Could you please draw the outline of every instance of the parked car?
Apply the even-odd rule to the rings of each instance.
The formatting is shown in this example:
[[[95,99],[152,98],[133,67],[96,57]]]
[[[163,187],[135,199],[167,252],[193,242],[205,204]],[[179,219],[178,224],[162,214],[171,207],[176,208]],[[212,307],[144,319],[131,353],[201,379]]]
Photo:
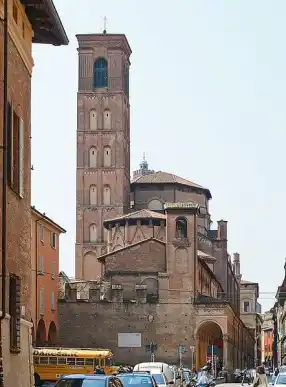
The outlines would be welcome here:
[[[73,375],[62,376],[60,380],[55,384],[55,387],[112,387],[115,385],[119,387],[123,387],[121,380],[115,376],[109,375],[91,375],[75,374]]]
[[[137,386],[143,387],[140,385],[144,384],[147,387],[157,387],[157,384],[155,379],[153,375],[152,375],[148,372],[136,371],[138,372],[126,373],[118,374],[117,376],[120,380],[122,383],[124,387],[139,387]]]
[[[281,371],[275,379],[274,382],[270,383],[272,385],[277,386],[275,387],[281,386],[285,387],[286,383],[286,373],[281,373]]]
[[[151,371],[149,372],[158,374],[163,373],[169,384],[172,382],[175,384],[176,380],[175,372],[173,368],[167,364],[162,362],[143,362],[145,363],[140,363],[135,365],[133,371]]]

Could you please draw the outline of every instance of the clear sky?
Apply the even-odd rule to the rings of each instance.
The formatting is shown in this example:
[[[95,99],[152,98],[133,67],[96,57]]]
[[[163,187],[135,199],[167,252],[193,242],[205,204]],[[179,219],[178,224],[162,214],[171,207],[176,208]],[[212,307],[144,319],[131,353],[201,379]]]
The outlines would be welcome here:
[[[104,15],[108,18],[107,33],[125,33],[133,50],[131,61],[131,169],[137,168],[144,151],[150,168],[174,173],[209,188],[212,193],[211,210],[213,222],[222,218],[228,220],[229,232],[229,252],[240,252],[243,278],[260,283],[260,301],[266,309],[272,305],[276,290],[284,275],[285,250],[284,241],[286,184],[284,175],[286,132],[285,98],[286,90],[285,20],[286,4],[285,0],[143,0],[103,0],[53,0],[71,41],[68,47],[33,46],[35,64],[33,76],[32,103],[32,163],[34,167],[32,183],[32,204],[68,230],[60,242],[60,267],[69,275],[74,275],[76,144],[77,44],[75,33],[102,33]]]

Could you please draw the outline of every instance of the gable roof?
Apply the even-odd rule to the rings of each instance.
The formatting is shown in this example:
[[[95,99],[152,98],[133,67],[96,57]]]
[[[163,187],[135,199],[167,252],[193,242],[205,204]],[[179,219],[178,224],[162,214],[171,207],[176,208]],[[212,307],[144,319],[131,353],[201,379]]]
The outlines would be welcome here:
[[[209,190],[206,188],[190,181],[173,174],[161,171],[156,171],[158,172],[150,173],[146,174],[138,177],[132,180],[131,184],[179,184],[195,188],[200,189],[205,191],[209,199],[211,198],[211,194]]]
[[[99,262],[104,262],[106,257],[123,251],[132,248],[141,244],[145,244],[147,242],[153,241],[161,244],[166,245],[166,243],[156,238],[150,237],[152,238],[145,239],[130,245],[125,246],[120,249],[109,252],[97,258]]]
[[[167,215],[153,211],[151,211],[146,209],[142,209],[140,210],[123,215],[122,216],[111,219],[107,219],[102,223],[107,224],[111,222],[114,222],[122,220],[135,219],[158,219],[165,220]]]

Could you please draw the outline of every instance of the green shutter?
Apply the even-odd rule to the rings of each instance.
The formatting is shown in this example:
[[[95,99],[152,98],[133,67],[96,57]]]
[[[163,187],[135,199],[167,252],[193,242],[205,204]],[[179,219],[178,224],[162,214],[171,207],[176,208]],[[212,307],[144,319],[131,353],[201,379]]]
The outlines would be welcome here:
[[[22,119],[20,117],[19,122],[19,195],[22,199],[24,196],[24,123]]]

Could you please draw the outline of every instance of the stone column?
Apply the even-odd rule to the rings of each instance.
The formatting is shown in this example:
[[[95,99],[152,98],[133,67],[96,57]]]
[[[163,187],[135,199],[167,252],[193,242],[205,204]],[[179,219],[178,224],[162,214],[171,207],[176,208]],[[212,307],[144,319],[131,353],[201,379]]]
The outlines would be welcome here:
[[[199,370],[200,364],[200,338],[197,334],[196,338],[195,353],[195,366],[196,370]]]
[[[226,370],[229,371],[230,367],[228,366],[230,365],[229,362],[230,351],[229,350],[229,340],[228,335],[224,334],[223,337],[223,365]]]

